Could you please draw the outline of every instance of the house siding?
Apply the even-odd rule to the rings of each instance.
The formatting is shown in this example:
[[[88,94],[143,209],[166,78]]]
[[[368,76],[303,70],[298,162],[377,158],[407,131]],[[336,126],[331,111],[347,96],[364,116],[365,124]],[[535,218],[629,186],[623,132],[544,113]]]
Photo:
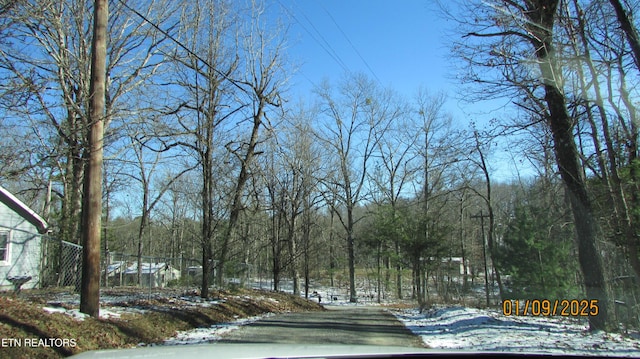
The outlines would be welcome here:
[[[0,262],[0,289],[4,290],[13,289],[13,284],[7,280],[7,277],[14,276],[30,276],[33,278],[22,286],[23,289],[34,288],[38,287],[40,280],[40,257],[42,241],[37,228],[5,204],[0,202],[0,231],[9,231],[9,254],[7,262]]]

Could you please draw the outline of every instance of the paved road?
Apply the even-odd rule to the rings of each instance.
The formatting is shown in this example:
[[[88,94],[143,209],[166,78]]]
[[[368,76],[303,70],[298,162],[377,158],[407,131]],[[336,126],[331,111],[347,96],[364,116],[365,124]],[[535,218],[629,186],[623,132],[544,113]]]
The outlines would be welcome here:
[[[400,346],[409,347],[423,347],[421,340],[415,336],[390,314],[379,308],[373,307],[329,307],[327,311],[318,312],[288,313],[267,318],[241,328],[228,334],[219,342],[236,343],[268,343],[291,344],[334,344]]]

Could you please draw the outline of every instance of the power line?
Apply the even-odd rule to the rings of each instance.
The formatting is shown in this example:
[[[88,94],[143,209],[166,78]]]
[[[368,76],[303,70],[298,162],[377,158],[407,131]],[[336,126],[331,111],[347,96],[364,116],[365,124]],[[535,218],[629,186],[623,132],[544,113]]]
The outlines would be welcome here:
[[[142,14],[128,5],[122,0],[118,0],[119,3],[127,9],[135,14],[139,17],[144,21],[159,31],[165,36],[171,40],[188,53],[195,58],[203,63],[208,67],[212,69],[213,71],[227,80],[233,85],[242,91],[246,93],[248,91],[238,84],[238,81],[231,78],[221,71],[217,69],[202,58],[189,48],[166,31],[153,22],[148,19]]]
[[[371,67],[370,67],[368,63],[361,54],[340,26],[328,10],[323,6],[321,2],[320,1],[320,5],[330,18],[334,24],[342,34],[355,52],[358,56],[363,62],[367,68],[380,84],[382,84],[382,83]]]
[[[315,31],[323,42],[325,43],[328,48],[335,56],[339,62],[341,66],[345,71],[349,72],[348,66],[346,64],[331,45],[313,23],[306,15],[306,14],[302,9],[298,7],[300,10],[303,16]]]
[[[287,6],[284,5],[281,0],[278,1],[282,7],[303,29],[342,69],[346,72],[350,72],[348,67],[331,45],[324,37],[321,32],[317,29],[313,23],[306,15],[302,9],[298,7],[299,11],[307,22],[312,28],[316,32],[317,36],[304,25]]]

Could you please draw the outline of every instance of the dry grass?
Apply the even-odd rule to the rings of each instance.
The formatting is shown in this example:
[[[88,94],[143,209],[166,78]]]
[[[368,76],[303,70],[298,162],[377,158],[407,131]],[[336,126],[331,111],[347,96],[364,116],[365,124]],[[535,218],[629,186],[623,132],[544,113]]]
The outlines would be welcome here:
[[[209,307],[194,305],[181,299],[174,291],[167,292],[165,297],[156,297],[152,299],[144,299],[126,300],[116,305],[122,307],[133,307],[144,310],[143,314],[124,314],[119,318],[104,319],[86,318],[81,321],[63,313],[48,313],[42,309],[51,297],[59,293],[52,292],[48,294],[40,291],[24,292],[17,298],[7,294],[0,297],[0,358],[60,358],[88,350],[132,347],[142,343],[158,343],[180,331],[200,327],[207,327],[217,323],[233,321],[235,319],[271,312],[276,313],[290,311],[323,310],[318,304],[288,294],[262,291],[240,290],[232,293],[222,291],[212,293],[211,297],[224,299],[223,303]],[[41,338],[48,340],[72,339],[75,345],[47,346],[47,342],[37,342]],[[107,292],[111,295],[126,294],[136,293],[139,289],[123,289],[119,292]],[[74,310],[78,306],[64,302],[57,305]],[[12,338],[22,343],[22,347],[16,347],[16,341],[11,343]],[[25,345],[31,339],[37,340],[29,345]],[[192,295],[197,293],[186,293]]]

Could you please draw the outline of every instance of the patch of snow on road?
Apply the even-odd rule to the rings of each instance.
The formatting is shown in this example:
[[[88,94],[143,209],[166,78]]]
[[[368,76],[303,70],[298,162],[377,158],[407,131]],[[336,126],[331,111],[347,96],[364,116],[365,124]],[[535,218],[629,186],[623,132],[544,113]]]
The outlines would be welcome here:
[[[223,335],[230,332],[238,329],[242,326],[252,323],[267,317],[275,315],[274,313],[265,313],[267,314],[239,319],[229,323],[223,323],[215,324],[207,328],[198,328],[190,330],[178,332],[176,336],[168,339],[164,341],[163,345],[173,345],[196,344],[210,343],[221,339]]]
[[[389,310],[415,334],[420,336],[425,344],[434,349],[457,349],[494,352],[527,352],[559,354],[640,357],[640,340],[619,334],[602,332],[588,333],[586,321],[572,318],[557,317],[505,316],[499,311],[460,307],[438,308],[421,314],[417,309],[405,310]]]

